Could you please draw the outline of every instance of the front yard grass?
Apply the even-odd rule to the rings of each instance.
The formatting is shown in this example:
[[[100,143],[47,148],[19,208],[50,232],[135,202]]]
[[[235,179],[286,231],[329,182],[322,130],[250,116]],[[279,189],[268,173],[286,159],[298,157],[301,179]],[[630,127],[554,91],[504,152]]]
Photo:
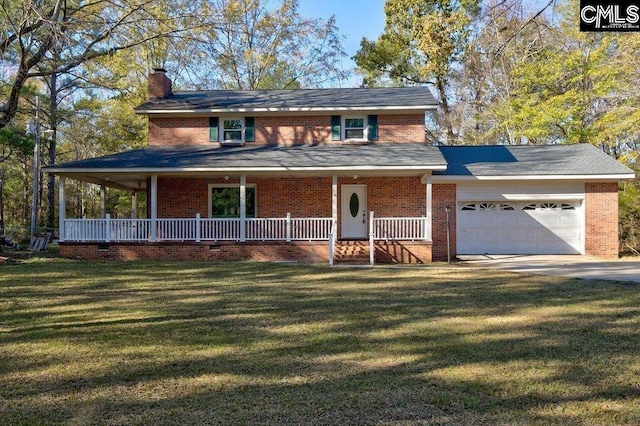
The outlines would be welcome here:
[[[640,285],[523,275],[502,272],[440,267],[352,269],[256,263],[108,263],[34,259],[23,263],[0,266],[0,424],[578,424],[640,424]]]

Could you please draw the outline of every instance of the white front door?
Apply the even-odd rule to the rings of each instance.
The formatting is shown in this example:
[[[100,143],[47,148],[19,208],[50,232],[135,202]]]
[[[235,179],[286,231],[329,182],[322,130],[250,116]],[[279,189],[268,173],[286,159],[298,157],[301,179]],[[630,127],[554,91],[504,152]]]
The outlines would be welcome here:
[[[341,236],[344,239],[360,239],[367,238],[367,189],[366,185],[342,185],[342,209],[341,219],[342,217]]]

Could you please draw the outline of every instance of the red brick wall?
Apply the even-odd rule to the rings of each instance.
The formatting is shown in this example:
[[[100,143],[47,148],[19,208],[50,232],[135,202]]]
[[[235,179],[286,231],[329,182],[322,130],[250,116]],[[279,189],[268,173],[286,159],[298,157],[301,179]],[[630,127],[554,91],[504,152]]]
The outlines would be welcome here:
[[[408,241],[396,241],[392,242],[380,241],[375,242],[375,262],[389,264],[423,264],[432,262],[432,245],[430,242]]]
[[[213,244],[189,242],[173,243],[111,243],[100,249],[96,243],[60,243],[60,255],[69,258],[78,258],[90,260],[194,260],[218,260],[222,261],[237,260],[278,261],[296,261],[305,263],[328,262],[328,242],[324,241],[317,242],[253,242],[249,243],[223,242],[219,244]]]
[[[273,261],[295,261],[305,263],[328,263],[328,241],[317,242],[252,242],[248,243],[226,242],[215,244],[187,242],[175,243],[116,243],[104,244],[102,249],[96,243],[71,243],[65,242],[60,244],[60,255],[67,258],[79,258],[89,260],[122,260],[126,261],[145,260],[183,260],[188,261],[211,260],[223,261],[238,260]],[[376,263],[419,264],[431,262],[431,245],[428,243],[403,241],[390,243],[380,242],[376,243],[375,259]]]
[[[617,258],[619,254],[619,243],[618,232],[619,228],[618,209],[618,185],[614,182],[606,183],[585,183],[585,248],[586,254],[606,258]]]
[[[208,184],[213,183],[223,184],[227,183],[231,184],[234,183],[239,185],[239,178],[230,178],[227,182],[222,178],[162,178],[158,177],[158,218],[189,218],[194,217],[198,212],[203,217],[208,217]]]
[[[331,119],[329,115],[323,116],[255,116],[255,133],[256,141],[249,144],[263,145],[268,144],[288,145],[298,144],[331,143]],[[208,117],[149,117],[149,145],[153,146],[164,145],[210,145],[209,136]],[[378,115],[379,137],[379,142],[424,142],[424,116],[420,114]]]
[[[331,118],[328,116],[278,116],[255,117],[255,144],[274,144],[281,145],[304,144],[313,144],[327,142],[331,142]]]
[[[394,115],[378,115],[379,137],[380,142],[425,142],[425,131],[424,114],[396,114]]]
[[[331,191],[332,177],[311,177],[305,178],[301,177],[281,178],[254,178],[248,177],[246,182],[257,184],[257,197],[258,217],[285,217],[287,212],[291,213],[292,217],[331,217]]]
[[[259,178],[247,177],[247,185],[257,185],[257,211],[258,217],[285,217],[288,212],[294,217],[331,217],[331,177],[305,178],[300,177],[284,178]],[[207,218],[209,209],[208,203],[209,199],[208,189],[210,184],[228,184],[239,185],[239,177],[231,177],[227,180],[221,178],[158,178],[158,218],[187,218],[194,217],[198,213]]]
[[[433,210],[433,261],[447,261],[447,241],[446,234],[447,230],[446,221],[446,212],[445,207],[451,206],[450,221],[450,232],[451,258],[454,259],[456,255],[456,184],[434,184],[432,192]]]
[[[207,117],[183,117],[179,118],[161,117],[149,117],[148,124],[148,145],[153,146],[186,145],[197,145],[208,144],[209,130]]]

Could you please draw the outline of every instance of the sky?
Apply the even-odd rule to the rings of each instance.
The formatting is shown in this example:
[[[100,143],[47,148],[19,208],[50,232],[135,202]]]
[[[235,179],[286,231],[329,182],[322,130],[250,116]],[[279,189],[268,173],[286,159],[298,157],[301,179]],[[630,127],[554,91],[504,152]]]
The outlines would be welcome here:
[[[341,34],[346,36],[343,46],[348,56],[344,62],[344,68],[351,68],[356,65],[351,59],[359,48],[361,38],[375,39],[382,33],[384,26],[384,0],[299,0],[299,12],[302,16],[312,18],[321,18],[326,21],[331,15],[335,15],[337,25]],[[349,80],[351,84],[358,85],[362,78],[356,76]]]

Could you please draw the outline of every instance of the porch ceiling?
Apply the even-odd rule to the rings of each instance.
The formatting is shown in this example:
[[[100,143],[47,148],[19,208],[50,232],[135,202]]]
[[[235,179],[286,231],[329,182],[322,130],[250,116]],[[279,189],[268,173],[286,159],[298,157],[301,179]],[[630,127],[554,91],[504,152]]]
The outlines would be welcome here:
[[[84,181],[127,190],[141,190],[145,188],[148,177],[152,175],[165,176],[235,176],[243,174],[250,176],[373,176],[399,176],[422,175],[446,169],[446,162],[438,148],[421,144],[375,144],[355,146],[330,145],[278,147],[272,146],[219,147],[199,146],[153,147],[69,163],[46,168],[45,172]]]

